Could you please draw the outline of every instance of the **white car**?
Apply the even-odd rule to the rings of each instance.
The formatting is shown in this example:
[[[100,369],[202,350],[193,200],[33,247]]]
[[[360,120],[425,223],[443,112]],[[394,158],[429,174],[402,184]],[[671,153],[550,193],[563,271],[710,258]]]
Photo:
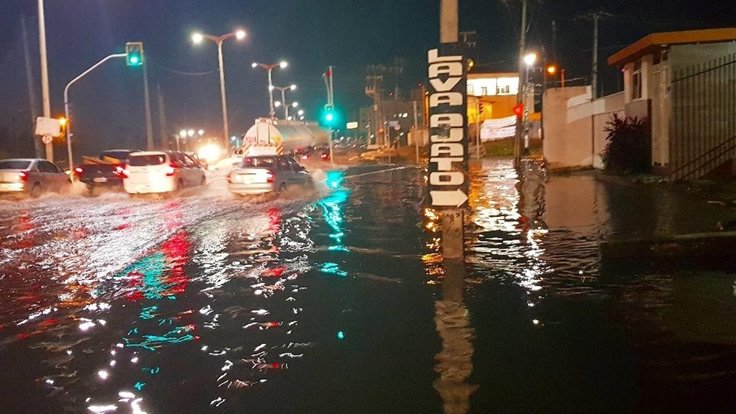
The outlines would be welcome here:
[[[183,152],[171,151],[147,151],[131,153],[123,173],[123,186],[126,192],[132,195],[139,194],[166,194],[175,192],[184,188],[206,184],[205,172],[201,165]]]
[[[21,195],[29,195],[34,198],[38,197],[45,192],[52,191],[61,193],[70,191],[71,187],[71,181],[69,176],[62,170],[54,164],[44,159],[6,159],[0,161],[0,195],[4,194]]]

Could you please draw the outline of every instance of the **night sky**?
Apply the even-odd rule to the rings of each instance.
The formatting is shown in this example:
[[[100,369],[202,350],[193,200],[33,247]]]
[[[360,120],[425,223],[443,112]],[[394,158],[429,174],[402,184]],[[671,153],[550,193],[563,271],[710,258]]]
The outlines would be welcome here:
[[[273,63],[285,58],[291,66],[284,71],[274,70],[274,84],[281,87],[295,82],[300,89],[287,95],[287,101],[298,100],[313,120],[326,99],[322,74],[330,64],[335,67],[335,103],[346,113],[370,102],[363,92],[367,64],[390,64],[396,58],[405,59],[406,65],[398,83],[405,90],[426,78],[426,51],[438,43],[439,0],[45,0],[52,109],[53,115],[63,115],[63,89],[66,83],[106,55],[122,52],[127,41],[143,41],[149,66],[155,137],[159,130],[155,93],[158,85],[166,103],[167,133],[190,127],[219,132],[221,125],[216,47],[211,41],[194,47],[189,38],[194,30],[216,35],[242,28],[249,32],[245,42],[227,41],[224,48],[231,134],[243,133],[253,122],[255,117],[268,114],[267,72],[250,67],[251,62]],[[592,23],[580,16],[601,9],[612,15],[600,23],[600,51],[603,91],[610,94],[619,87],[615,69],[605,67],[607,56],[650,32],[736,26],[736,7],[731,0],[710,1],[660,0],[583,0],[531,1],[529,44],[531,49],[543,45],[549,54],[556,53],[569,78],[589,77],[592,41]],[[80,152],[89,153],[112,147],[144,146],[145,140],[142,71],[126,67],[122,59],[109,62],[72,87],[70,97],[74,106],[75,130]],[[0,25],[0,155],[31,156],[31,119],[22,41],[21,16],[25,16],[28,29],[35,95],[41,109],[36,0],[3,0]],[[479,32],[476,61],[491,71],[514,71],[520,16],[518,1],[486,0],[461,0],[460,30]],[[556,43],[552,43],[551,20],[557,21]]]

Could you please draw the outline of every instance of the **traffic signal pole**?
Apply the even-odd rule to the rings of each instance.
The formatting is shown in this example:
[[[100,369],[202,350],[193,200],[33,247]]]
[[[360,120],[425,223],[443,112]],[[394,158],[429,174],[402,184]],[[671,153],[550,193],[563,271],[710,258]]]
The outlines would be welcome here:
[[[70,86],[107,61],[114,58],[124,58],[128,55],[125,53],[120,54],[113,54],[108,56],[101,60],[73,79],[65,86],[64,93],[64,97],[65,117],[67,120],[66,131],[66,135],[68,158],[68,163],[71,176],[73,180],[74,173],[73,156],[72,151],[71,140],[73,136],[72,131],[72,124],[70,116],[70,104],[68,94]]]

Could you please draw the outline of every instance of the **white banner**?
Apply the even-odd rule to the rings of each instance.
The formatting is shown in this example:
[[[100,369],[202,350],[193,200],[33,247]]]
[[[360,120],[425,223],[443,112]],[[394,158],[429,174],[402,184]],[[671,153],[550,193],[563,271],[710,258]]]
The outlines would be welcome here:
[[[487,120],[482,123],[481,132],[481,140],[486,141],[506,138],[515,136],[516,122],[516,116],[512,116],[504,118]]]

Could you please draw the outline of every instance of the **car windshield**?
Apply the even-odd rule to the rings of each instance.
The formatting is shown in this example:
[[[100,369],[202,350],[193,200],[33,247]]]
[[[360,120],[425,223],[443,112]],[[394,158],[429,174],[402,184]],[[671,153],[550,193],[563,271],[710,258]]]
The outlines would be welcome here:
[[[276,161],[275,157],[247,157],[243,159],[242,168],[266,168],[273,167]]]
[[[166,156],[163,154],[149,154],[145,155],[136,155],[130,156],[129,162],[129,166],[143,166],[160,165],[166,163]]]
[[[0,163],[0,170],[24,170],[29,168],[31,164],[31,161],[17,160],[2,160]]]

